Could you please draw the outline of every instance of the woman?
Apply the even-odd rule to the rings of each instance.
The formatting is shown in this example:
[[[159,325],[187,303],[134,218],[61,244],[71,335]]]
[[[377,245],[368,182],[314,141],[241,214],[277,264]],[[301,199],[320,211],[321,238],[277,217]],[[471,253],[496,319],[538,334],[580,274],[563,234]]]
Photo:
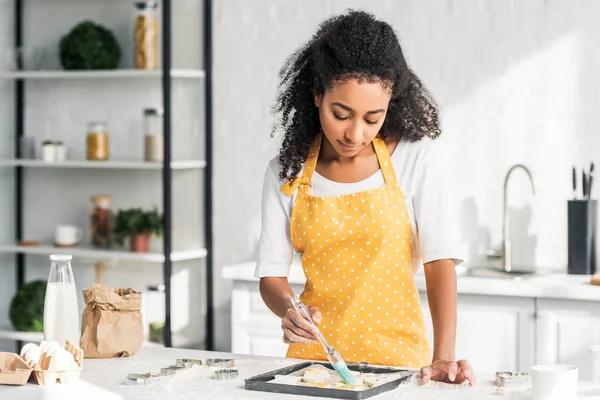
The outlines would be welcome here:
[[[420,368],[423,381],[432,380],[474,384],[474,373],[466,360],[455,361],[456,291],[455,264],[461,262],[452,243],[454,226],[447,219],[452,210],[444,210],[444,194],[439,186],[441,177],[433,140],[440,135],[438,113],[426,90],[407,64],[393,29],[368,13],[352,11],[325,21],[310,41],[289,58],[281,71],[281,84],[276,106],[284,136],[279,156],[271,160],[264,180],[262,230],[256,276],[260,278],[260,291],[265,304],[282,319],[283,341],[290,344],[287,357],[327,360],[310,326],[290,304],[291,290],[287,278],[294,251],[301,253],[306,283],[301,299],[310,308],[313,320],[346,361]],[[434,332],[433,355],[430,350],[418,292],[412,277],[423,261]]]

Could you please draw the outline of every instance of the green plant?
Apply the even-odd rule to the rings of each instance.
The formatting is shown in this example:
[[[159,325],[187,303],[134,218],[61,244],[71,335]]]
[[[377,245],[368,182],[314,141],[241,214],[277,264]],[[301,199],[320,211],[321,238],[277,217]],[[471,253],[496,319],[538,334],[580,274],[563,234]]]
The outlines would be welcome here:
[[[113,69],[117,67],[121,57],[122,52],[117,40],[112,32],[103,26],[87,20],[77,24],[72,30],[61,38],[59,45],[59,50],[61,63],[65,69],[69,70],[102,69]]]
[[[119,210],[115,218],[114,231],[116,241],[119,245],[123,244],[126,238],[133,235],[147,233],[159,236],[162,234],[162,227],[163,220],[162,216],[155,207],[153,210],[146,211],[140,208],[131,208],[129,209]]]
[[[9,309],[9,317],[13,326],[17,331],[38,332],[43,332],[43,323],[44,307],[46,287],[46,282],[42,280],[37,280],[23,284],[18,290],[16,294],[11,301]]]

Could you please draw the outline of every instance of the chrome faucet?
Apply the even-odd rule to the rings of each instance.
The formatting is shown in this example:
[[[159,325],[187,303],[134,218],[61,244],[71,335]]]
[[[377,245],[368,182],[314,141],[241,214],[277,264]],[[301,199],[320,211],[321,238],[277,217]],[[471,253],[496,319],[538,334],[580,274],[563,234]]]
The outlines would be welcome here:
[[[528,176],[531,183],[533,196],[535,193],[535,189],[533,179],[530,170],[525,166],[521,164],[514,164],[508,171],[505,177],[504,183],[503,202],[503,232],[502,255],[502,259],[503,267],[505,272],[512,272],[512,253],[510,235],[510,219],[508,214],[507,191],[509,179],[513,171],[520,168],[524,170]]]

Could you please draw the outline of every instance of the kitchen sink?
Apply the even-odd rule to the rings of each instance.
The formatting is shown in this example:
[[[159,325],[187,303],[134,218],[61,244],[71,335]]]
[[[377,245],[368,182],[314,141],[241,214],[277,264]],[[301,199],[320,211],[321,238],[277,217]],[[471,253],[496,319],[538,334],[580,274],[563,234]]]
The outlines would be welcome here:
[[[508,272],[499,268],[489,267],[470,267],[456,266],[456,273],[458,277],[469,277],[490,278],[513,279],[521,279],[538,275],[534,270],[515,270]]]

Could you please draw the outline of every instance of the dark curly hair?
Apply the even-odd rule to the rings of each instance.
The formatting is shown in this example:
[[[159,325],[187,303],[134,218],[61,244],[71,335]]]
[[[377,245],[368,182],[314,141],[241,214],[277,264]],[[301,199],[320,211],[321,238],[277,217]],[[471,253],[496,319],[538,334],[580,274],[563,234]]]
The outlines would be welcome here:
[[[347,12],[324,21],[309,42],[297,50],[288,58],[279,72],[280,82],[273,111],[276,117],[271,136],[279,129],[283,130],[283,140],[278,159],[281,167],[280,179],[293,181],[297,176],[320,129],[319,112],[314,103],[313,92],[321,95],[335,84],[351,79],[370,82],[379,82],[393,90],[386,118],[379,133],[382,138],[391,137],[400,141],[418,141],[424,137],[437,138],[441,132],[436,104],[427,90],[407,64],[397,37],[393,29],[388,23],[378,20],[372,15],[362,11],[348,10]]]

